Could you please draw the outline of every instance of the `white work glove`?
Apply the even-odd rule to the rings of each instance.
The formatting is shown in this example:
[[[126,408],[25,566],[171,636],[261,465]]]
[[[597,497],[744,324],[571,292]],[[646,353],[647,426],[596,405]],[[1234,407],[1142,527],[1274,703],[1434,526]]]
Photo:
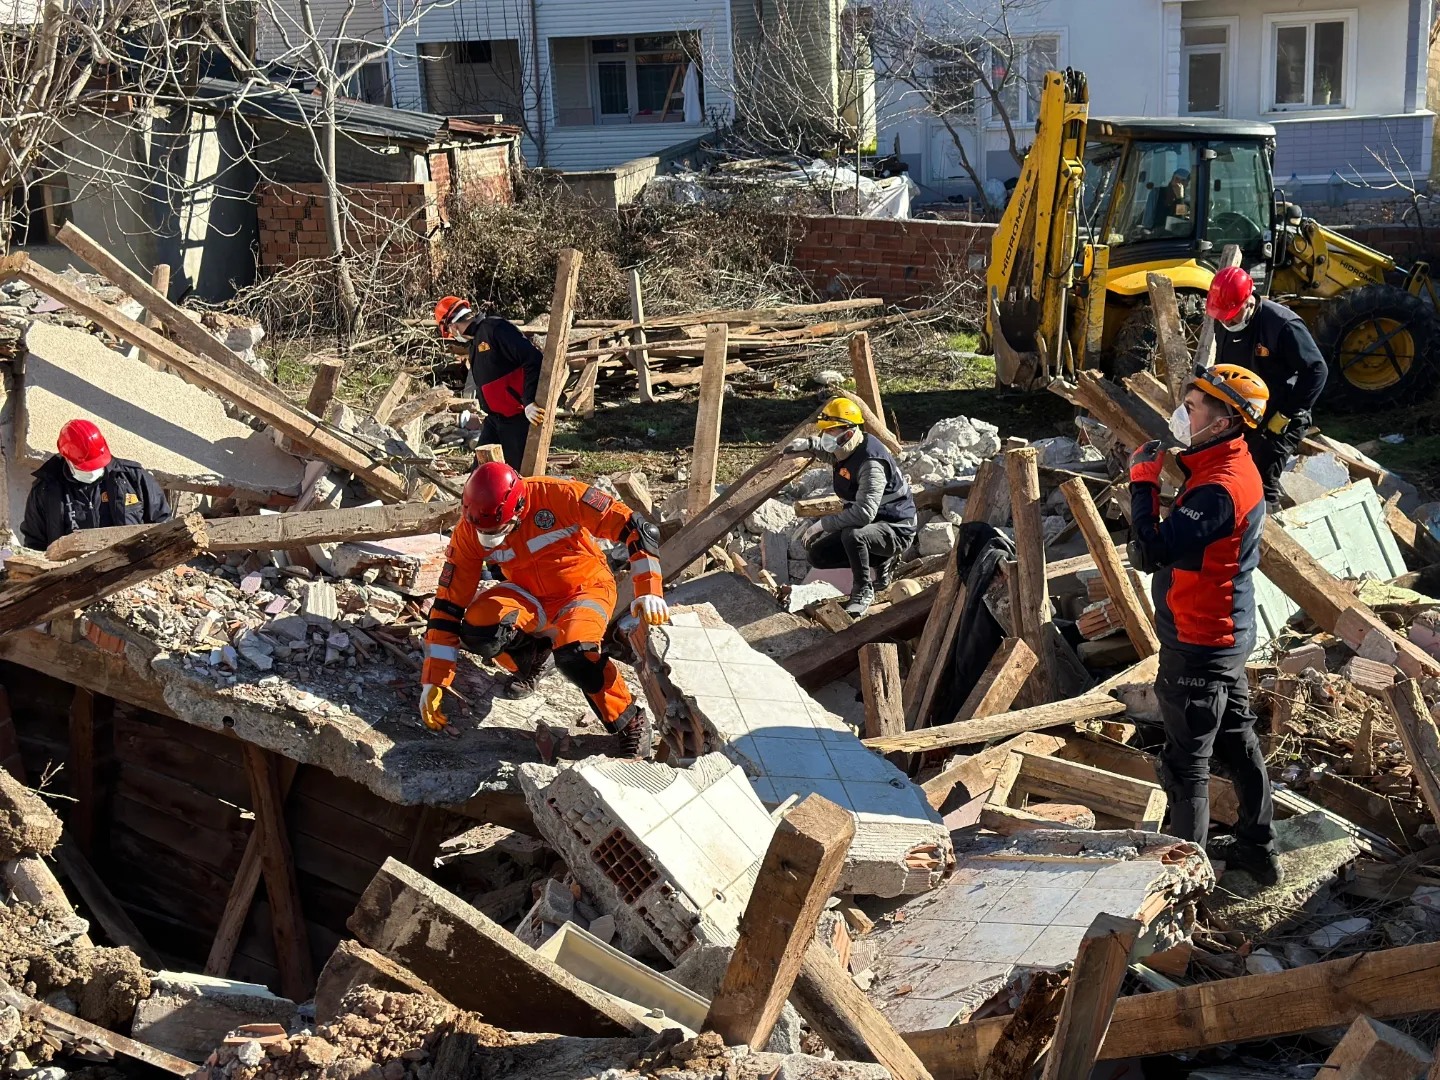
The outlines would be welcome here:
[[[669,612],[668,603],[661,597],[647,594],[638,596],[633,601],[630,608],[631,615],[649,625],[661,625],[669,622]]]
[[[536,403],[533,402],[524,406],[524,414],[528,422],[533,426],[539,427],[545,422],[546,416],[546,411]]]
[[[814,448],[811,438],[807,437],[801,437],[790,442],[786,447],[785,453],[809,453],[813,452]]]
[[[420,706],[421,718],[426,728],[432,731],[439,731],[446,727],[448,720],[441,710],[443,691],[439,685],[426,683],[422,685],[420,700]]]
[[[807,527],[801,537],[802,544],[808,547],[826,531],[821,520],[816,520]]]

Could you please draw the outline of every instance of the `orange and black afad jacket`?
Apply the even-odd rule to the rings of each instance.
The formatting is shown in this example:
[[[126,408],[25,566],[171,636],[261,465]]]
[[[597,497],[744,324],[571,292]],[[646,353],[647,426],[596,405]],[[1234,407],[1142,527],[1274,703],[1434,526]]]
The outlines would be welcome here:
[[[1256,612],[1252,576],[1258,564],[1265,510],[1262,483],[1243,436],[1237,435],[1178,455],[1178,461],[1186,479],[1166,519],[1160,520],[1160,493],[1157,485],[1132,483],[1132,564],[1153,575],[1152,586],[1157,633],[1163,645],[1185,651],[1249,652],[1254,645]]]
[[[537,392],[543,354],[514,324],[502,318],[490,316],[477,323],[470,345],[469,358],[474,381],[479,390],[485,409],[501,416],[512,417],[522,412],[525,405],[534,401]]]

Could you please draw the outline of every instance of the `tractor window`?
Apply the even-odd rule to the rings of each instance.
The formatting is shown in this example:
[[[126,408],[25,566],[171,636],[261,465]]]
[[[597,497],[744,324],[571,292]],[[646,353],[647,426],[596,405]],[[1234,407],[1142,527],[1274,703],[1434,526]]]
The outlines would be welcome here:
[[[1122,147],[1112,143],[1092,143],[1087,147],[1086,155],[1082,205],[1083,217],[1082,227],[1086,229],[1086,236],[1096,243],[1104,242],[1100,234],[1109,213],[1117,169],[1121,159]]]
[[[1209,162],[1209,187],[1206,210],[1206,239],[1218,250],[1227,244],[1236,244],[1249,256],[1262,257],[1263,244],[1270,229],[1273,196],[1264,146],[1256,143],[1211,143],[1210,148],[1216,156]]]
[[[1131,243],[1149,240],[1187,238],[1194,234],[1195,180],[1196,173],[1194,145],[1185,142],[1163,143],[1136,142],[1127,156],[1115,197],[1117,202],[1108,239],[1111,244]]]

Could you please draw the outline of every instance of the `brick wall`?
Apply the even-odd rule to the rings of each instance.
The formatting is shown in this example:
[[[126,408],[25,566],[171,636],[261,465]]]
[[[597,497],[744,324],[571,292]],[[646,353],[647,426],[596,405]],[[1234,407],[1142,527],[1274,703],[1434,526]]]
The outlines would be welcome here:
[[[399,267],[412,259],[428,273],[433,255],[433,240],[439,229],[439,207],[435,182],[343,185],[354,222],[348,241],[357,250],[374,251],[388,241],[386,262]],[[326,196],[322,185],[261,183],[257,188],[261,271],[270,271],[309,259],[329,256],[325,227]]]
[[[452,177],[452,191],[470,203],[485,205],[511,205],[514,200],[514,186],[510,159],[513,142],[479,147],[458,147],[453,150]]]
[[[791,263],[813,278],[820,290],[880,297],[887,302],[922,307],[939,289],[944,281],[957,275],[981,283],[995,226],[981,223],[815,216],[799,219]]]

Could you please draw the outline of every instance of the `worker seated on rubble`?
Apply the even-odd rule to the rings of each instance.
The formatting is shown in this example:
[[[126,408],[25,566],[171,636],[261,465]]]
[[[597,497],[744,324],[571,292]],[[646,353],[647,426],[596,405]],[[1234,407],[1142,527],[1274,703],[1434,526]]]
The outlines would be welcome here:
[[[57,540],[77,530],[158,523],[169,520],[172,512],[165,494],[152,475],[137,462],[113,457],[102,433],[93,422],[78,418],[63,425],[58,438],[58,453],[36,469],[20,533],[24,546],[42,551]]]
[[[1207,314],[1216,319],[1216,362],[1245,366],[1267,384],[1271,393],[1264,417],[1245,435],[1262,480],[1268,510],[1273,513],[1280,509],[1280,478],[1290,458],[1311,427],[1312,410],[1327,385],[1328,366],[1308,327],[1293,310],[1254,293],[1254,282],[1249,272],[1239,266],[1218,270],[1207,295]]]
[[[460,645],[512,673],[505,692],[516,698],[534,693],[548,657],[584,694],[608,732],[617,737],[618,757],[649,757],[652,729],[641,705],[635,702],[618,668],[601,647],[617,597],[616,581],[596,540],[626,543],[635,595],[629,613],[652,626],[668,622],[670,613],[662,594],[658,528],[605,492],[575,481],[551,477],[523,478],[508,464],[487,461],[473,472],[463,491],[463,518],[452,535],[426,632],[421,699],[421,720],[432,730],[441,730],[447,721],[440,709],[443,688],[452,684]],[[500,571],[504,580],[477,594],[485,563]]]
[[[443,337],[468,345],[467,393],[477,396],[487,413],[479,434],[480,442],[501,445],[505,463],[515,470],[521,469],[529,427],[544,424],[546,411],[536,403],[543,354],[515,324],[498,316],[478,316],[468,302],[456,296],[445,296],[436,305],[434,316]]]
[[[853,584],[844,610],[854,618],[865,614],[878,592],[888,586],[901,555],[913,543],[917,529],[917,510],[899,463],[879,440],[863,431],[863,415],[854,401],[838,396],[825,406],[817,422],[820,435],[796,440],[786,448],[792,452],[820,452],[832,458],[834,493],[847,504],[842,511],[816,520],[802,535],[807,557],[813,568],[824,569],[851,567]]]
[[[1167,832],[1206,847],[1210,811],[1208,790],[1212,753],[1225,766],[1236,789],[1240,806],[1236,830],[1207,845],[1211,857],[1250,873],[1260,884],[1275,884],[1281,875],[1274,849],[1271,789],[1251,710],[1245,661],[1255,647],[1257,620],[1253,579],[1266,512],[1262,483],[1245,437],[1263,418],[1270,395],[1265,382],[1244,367],[1222,364],[1198,372],[1169,423],[1173,434],[1184,447],[1176,459],[1186,478],[1168,515],[1160,517],[1160,480],[1165,458],[1159,440],[1144,444],[1131,457],[1132,567],[1151,574],[1159,652],[1156,691],[1166,739],[1156,768],[1170,805]]]

